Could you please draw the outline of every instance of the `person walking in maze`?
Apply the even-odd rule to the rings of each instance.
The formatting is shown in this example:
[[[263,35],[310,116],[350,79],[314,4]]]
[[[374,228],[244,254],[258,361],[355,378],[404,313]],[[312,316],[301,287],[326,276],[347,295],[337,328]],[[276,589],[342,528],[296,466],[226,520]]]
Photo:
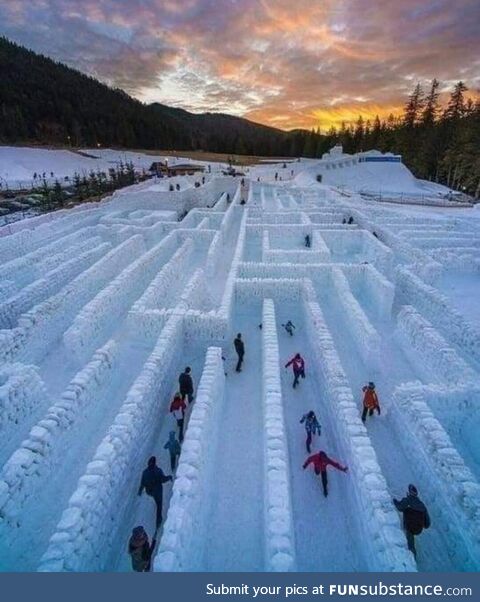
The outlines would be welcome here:
[[[393,502],[398,511],[403,512],[403,524],[407,540],[408,548],[416,558],[415,536],[420,535],[423,529],[429,529],[431,522],[426,506],[418,497],[418,491],[415,485],[411,484],[408,487],[407,495],[400,501],[393,499]]]
[[[312,437],[316,434],[321,435],[321,427],[315,415],[314,411],[309,411],[308,413],[303,415],[302,419],[300,421],[301,424],[305,423],[305,430],[307,435],[306,442],[306,448],[308,453],[311,453],[311,449]]]
[[[180,456],[181,451],[181,447],[179,442],[176,437],[175,431],[170,431],[168,440],[164,446],[164,449],[168,449],[170,457],[170,463],[172,472],[175,470],[178,457]]]
[[[300,376],[305,379],[305,364],[304,360],[300,354],[301,353],[297,353],[293,358],[286,363],[285,368],[288,368],[291,364],[292,366],[294,376],[293,387],[294,389],[298,385]]]
[[[238,358],[236,369],[237,372],[241,372],[245,352],[245,348],[241,333],[238,333],[234,341],[234,345]]]
[[[147,468],[143,471],[140,486],[138,492],[138,496],[142,495],[143,490],[154,499],[156,506],[156,531],[160,527],[162,520],[163,490],[163,483],[174,480],[171,475],[165,475],[160,467],[157,466],[156,461],[156,456],[149,457]]]
[[[310,248],[311,246],[311,240],[310,235],[307,234],[305,237],[305,247]]]
[[[293,323],[289,320],[288,320],[286,324],[283,325],[283,326],[288,334],[290,334],[290,336],[293,336],[293,330],[295,330],[295,327]]]
[[[369,382],[368,385],[364,386],[362,390],[364,394],[363,402],[362,421],[366,422],[367,412],[369,416],[373,416],[374,410],[376,410],[379,416],[381,412],[380,408],[379,401],[375,388],[375,384],[373,382]]]
[[[183,442],[184,424],[184,420],[186,408],[185,402],[182,398],[181,393],[177,392],[174,397],[171,403],[170,408],[170,413],[172,413],[177,423],[179,430],[179,440],[181,444]]]
[[[343,472],[347,472],[348,467],[342,465],[332,459],[323,451],[319,451],[319,452],[310,456],[303,465],[304,471],[311,463],[313,465],[316,476],[321,475],[324,496],[328,497],[328,486],[327,467],[331,466]]]
[[[143,526],[137,526],[132,531],[128,546],[128,552],[131,558],[133,572],[149,572],[151,568],[151,560],[156,544],[156,540],[155,535],[150,546],[148,536]]]
[[[194,392],[193,381],[191,375],[191,367],[186,367],[183,373],[179,377],[179,389],[183,400],[187,399],[189,404],[193,403]]]

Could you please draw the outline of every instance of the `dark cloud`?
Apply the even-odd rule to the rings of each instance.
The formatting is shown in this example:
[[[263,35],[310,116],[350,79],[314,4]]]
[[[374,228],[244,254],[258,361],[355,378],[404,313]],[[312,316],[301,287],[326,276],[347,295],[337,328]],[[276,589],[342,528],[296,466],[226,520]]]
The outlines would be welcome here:
[[[168,102],[193,110],[213,110],[247,115],[257,120],[285,127],[320,125],[324,127],[343,118],[352,119],[360,111],[371,115],[400,110],[406,94],[418,80],[424,83],[434,77],[444,80],[446,88],[461,77],[472,88],[480,86],[480,38],[478,34],[480,7],[478,0],[386,0],[374,3],[369,0],[217,0],[51,0],[10,0],[0,6],[0,32],[20,43],[120,87],[146,101]]]

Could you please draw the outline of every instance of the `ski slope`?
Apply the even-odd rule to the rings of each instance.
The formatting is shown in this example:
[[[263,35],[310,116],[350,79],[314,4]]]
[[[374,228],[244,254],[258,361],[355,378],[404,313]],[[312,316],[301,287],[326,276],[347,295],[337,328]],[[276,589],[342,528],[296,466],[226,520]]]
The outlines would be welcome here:
[[[127,547],[131,529],[140,524],[153,536],[155,509],[152,498],[137,495],[141,474],[152,453],[166,474],[170,474],[169,456],[164,446],[176,424],[168,410],[184,367],[191,366],[196,390],[195,402],[187,409],[185,439],[173,482],[164,486],[163,522],[157,536],[154,571],[478,571],[480,562],[480,447],[478,443],[480,340],[476,303],[462,298],[465,291],[478,298],[480,252],[477,222],[466,213],[397,209],[362,200],[358,195],[342,196],[330,185],[298,187],[297,164],[292,162],[293,176],[275,184],[248,178],[244,186],[235,178],[212,176],[204,186],[172,192],[144,185],[122,190],[99,204],[41,216],[0,229],[0,565],[2,571],[131,571]],[[391,499],[401,497],[413,481],[430,512],[432,527],[417,538],[417,559],[408,551],[400,517]],[[323,450],[348,468],[347,474],[329,468],[329,496],[324,498],[319,477],[302,467],[307,455],[301,416],[314,409],[323,430],[314,440],[313,451]],[[374,380],[383,412],[361,423],[362,386]],[[295,390],[286,362],[299,351],[306,360],[306,376]],[[240,331],[247,347],[243,370],[237,374],[233,338]],[[281,326],[289,319],[296,327],[292,337]]]

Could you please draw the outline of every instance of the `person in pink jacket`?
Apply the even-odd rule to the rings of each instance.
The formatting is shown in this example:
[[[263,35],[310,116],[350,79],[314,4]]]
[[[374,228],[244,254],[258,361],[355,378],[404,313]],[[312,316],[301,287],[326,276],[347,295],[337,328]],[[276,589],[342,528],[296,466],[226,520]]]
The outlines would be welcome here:
[[[297,353],[291,360],[289,360],[285,366],[287,369],[291,364],[292,366],[294,376],[293,387],[294,389],[298,384],[300,376],[305,379],[305,364],[304,360],[300,354],[301,353]]]

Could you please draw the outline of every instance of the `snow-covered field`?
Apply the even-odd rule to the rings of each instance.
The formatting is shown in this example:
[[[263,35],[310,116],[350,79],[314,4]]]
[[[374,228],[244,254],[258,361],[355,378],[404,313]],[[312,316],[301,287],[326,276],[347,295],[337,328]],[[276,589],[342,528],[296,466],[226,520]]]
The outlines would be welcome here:
[[[151,537],[156,513],[151,497],[137,495],[142,470],[153,453],[167,475],[171,469],[164,445],[176,423],[168,411],[181,370],[190,365],[197,390],[195,403],[188,408],[186,434],[173,482],[164,485],[164,518],[154,558],[155,571],[413,571],[474,571],[480,568],[480,400],[479,373],[480,223],[474,210],[411,209],[365,201],[352,190],[347,198],[332,186],[312,184],[303,162],[287,164],[288,177],[273,183],[276,165],[251,168],[244,187],[234,178],[212,176],[203,187],[170,192],[148,183],[120,191],[95,207],[87,205],[18,222],[0,230],[0,569],[6,571],[131,571],[127,544],[132,527],[143,525]],[[319,478],[301,467],[307,456],[301,416],[313,408],[323,429],[312,445],[349,467],[348,473],[329,471],[329,497],[324,499]],[[418,560],[408,551],[400,517],[391,500],[403,496],[409,483],[415,483],[432,519],[432,527],[417,538]],[[361,423],[362,385],[375,380],[383,412]],[[298,351],[306,360],[306,378],[293,390],[291,372],[283,366]],[[247,346],[243,371],[236,374],[233,338],[240,331]],[[293,337],[281,326],[289,319],[296,325]]]
[[[13,189],[30,188],[35,184],[40,184],[44,178],[47,182],[62,181],[67,177],[71,179],[75,173],[82,175],[87,175],[92,171],[96,172],[101,171],[108,172],[109,168],[116,167],[121,163],[125,164],[131,162],[137,170],[148,170],[154,161],[163,161],[167,159],[170,165],[193,162],[189,159],[147,154],[123,150],[101,149],[87,149],[77,152],[68,150],[48,149],[28,147],[20,147],[0,146],[0,190],[8,188]],[[224,166],[220,164],[212,163],[211,170],[219,170]],[[202,163],[197,160],[193,163]]]

